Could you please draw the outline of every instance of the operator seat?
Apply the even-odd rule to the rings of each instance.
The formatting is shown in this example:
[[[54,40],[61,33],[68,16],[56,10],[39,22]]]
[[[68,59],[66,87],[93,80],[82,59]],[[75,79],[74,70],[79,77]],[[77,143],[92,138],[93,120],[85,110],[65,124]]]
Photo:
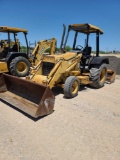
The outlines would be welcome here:
[[[90,57],[89,56],[91,55],[92,47],[88,46],[89,47],[85,47],[83,50],[83,55]]]
[[[91,55],[92,47],[88,46],[89,47],[85,47],[82,52],[81,65],[81,67],[80,68],[84,70],[89,68],[89,66],[91,59],[92,56]]]
[[[18,52],[18,45],[16,44],[14,44],[12,48],[13,53],[14,52]]]

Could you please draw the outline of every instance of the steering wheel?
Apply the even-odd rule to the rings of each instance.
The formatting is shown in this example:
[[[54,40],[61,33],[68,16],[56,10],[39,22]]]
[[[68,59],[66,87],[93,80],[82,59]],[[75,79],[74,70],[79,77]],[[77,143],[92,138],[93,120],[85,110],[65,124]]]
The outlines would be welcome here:
[[[82,51],[83,49],[84,48],[80,45],[77,45],[75,49],[78,50]]]

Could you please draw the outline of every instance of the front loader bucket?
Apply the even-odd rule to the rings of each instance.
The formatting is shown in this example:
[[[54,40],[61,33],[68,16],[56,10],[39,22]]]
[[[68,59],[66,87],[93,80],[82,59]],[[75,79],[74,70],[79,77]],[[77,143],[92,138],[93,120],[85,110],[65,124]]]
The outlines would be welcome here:
[[[49,87],[42,85],[40,85],[31,81],[23,79],[13,76],[5,74],[2,74],[1,78],[0,76],[0,98],[5,101],[21,110],[26,113],[35,118],[37,118],[41,116],[47,115],[53,112],[55,98],[52,92]]]
[[[113,83],[115,81],[115,77],[116,73],[112,70],[108,69],[107,72],[107,76],[106,81],[110,83]]]

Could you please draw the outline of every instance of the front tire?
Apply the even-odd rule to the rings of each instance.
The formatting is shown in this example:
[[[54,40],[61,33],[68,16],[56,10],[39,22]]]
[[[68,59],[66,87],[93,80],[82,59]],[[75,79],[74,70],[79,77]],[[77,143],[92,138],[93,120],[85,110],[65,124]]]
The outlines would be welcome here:
[[[22,77],[24,77],[28,75],[29,73],[31,64],[30,63],[25,57],[19,56],[20,57],[15,57],[10,63],[10,68],[9,66],[10,70],[10,73],[15,76]]]
[[[72,98],[76,96],[77,96],[79,90],[80,82],[77,77],[73,76],[69,76],[66,80],[64,86],[64,94],[66,98]]]
[[[89,85],[92,86],[94,88],[99,88],[103,87],[106,80],[107,74],[107,65],[105,64],[103,64],[100,66],[97,65],[90,69],[90,81],[91,81],[93,82]]]

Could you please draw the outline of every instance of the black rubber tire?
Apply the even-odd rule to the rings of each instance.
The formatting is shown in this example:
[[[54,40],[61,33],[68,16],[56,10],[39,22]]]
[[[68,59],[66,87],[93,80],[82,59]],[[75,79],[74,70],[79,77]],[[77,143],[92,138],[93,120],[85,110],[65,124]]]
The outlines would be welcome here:
[[[97,65],[90,69],[90,81],[94,82],[90,84],[91,87],[96,88],[102,88],[103,87],[106,80],[107,74],[107,65],[105,64],[100,65],[102,66]]]
[[[31,64],[30,64],[29,60],[24,57],[20,56],[18,57],[16,57],[13,59],[12,60],[10,63],[10,65],[9,69],[11,74],[15,76],[22,77],[24,77],[28,75],[29,73]],[[21,64],[20,68],[18,70],[18,65],[20,65]]]
[[[64,96],[67,98],[72,98],[76,96],[77,96],[79,90],[80,82],[77,77],[73,76],[69,76],[66,80],[64,86]],[[75,93],[73,93],[72,89],[73,85],[76,81],[76,83],[77,87],[76,85],[77,88],[75,88]]]

